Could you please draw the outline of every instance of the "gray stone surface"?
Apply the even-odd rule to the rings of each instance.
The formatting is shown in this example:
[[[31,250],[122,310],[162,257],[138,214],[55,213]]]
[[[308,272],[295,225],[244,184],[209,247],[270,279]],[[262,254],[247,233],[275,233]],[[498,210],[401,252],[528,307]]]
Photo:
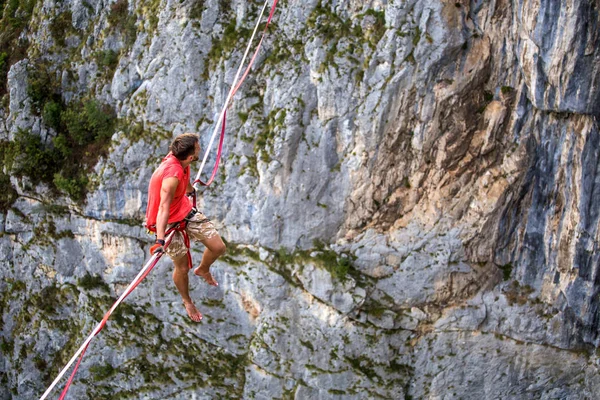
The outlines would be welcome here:
[[[93,341],[70,392],[73,398],[201,399],[224,398],[267,399],[277,398],[314,399],[420,398],[593,399],[599,391],[598,206],[599,27],[598,4],[584,1],[503,2],[379,1],[311,2],[281,2],[254,68],[231,105],[222,163],[215,184],[200,191],[199,203],[229,243],[229,254],[213,266],[220,287],[214,289],[191,276],[191,293],[205,317],[200,325],[189,321],[171,279],[171,264],[163,259]],[[11,141],[20,128],[48,138],[52,135],[28,96],[28,72],[43,55],[58,79],[65,102],[89,96],[112,106],[122,123],[113,136],[108,155],[101,157],[89,176],[94,186],[83,205],[52,194],[47,184],[34,187],[26,178],[10,177],[20,197],[0,218],[0,399],[36,399],[145,263],[151,238],[143,229],[148,179],[176,133],[199,132],[204,149],[232,82],[260,5],[244,1],[128,1],[127,14],[135,17],[135,38],[108,22],[115,2],[64,0],[37,4],[30,27],[22,34],[31,44],[26,58],[10,66],[7,78],[8,95],[0,106],[0,138]],[[50,32],[52,18],[70,9],[73,29],[63,49],[57,48]],[[112,49],[119,55],[113,74],[99,62],[98,53]],[[238,41],[223,40],[235,26]],[[198,263],[203,247],[197,244],[192,254]],[[214,164],[214,150],[203,176]]]

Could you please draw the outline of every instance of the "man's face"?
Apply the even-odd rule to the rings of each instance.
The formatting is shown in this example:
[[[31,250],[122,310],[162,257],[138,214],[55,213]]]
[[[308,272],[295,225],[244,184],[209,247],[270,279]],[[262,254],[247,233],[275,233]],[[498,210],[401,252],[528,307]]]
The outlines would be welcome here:
[[[195,151],[192,160],[192,162],[198,161],[199,159],[200,148],[199,144],[196,144],[195,147]]]

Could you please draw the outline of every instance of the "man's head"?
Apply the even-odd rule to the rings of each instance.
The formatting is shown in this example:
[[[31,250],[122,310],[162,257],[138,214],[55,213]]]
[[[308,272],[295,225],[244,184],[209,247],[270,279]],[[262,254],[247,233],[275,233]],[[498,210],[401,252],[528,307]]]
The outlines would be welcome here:
[[[200,148],[199,143],[199,139],[198,135],[191,133],[185,133],[176,137],[173,141],[170,147],[171,152],[178,160],[183,161],[194,161],[198,160]],[[190,160],[188,160],[190,156],[194,157]]]

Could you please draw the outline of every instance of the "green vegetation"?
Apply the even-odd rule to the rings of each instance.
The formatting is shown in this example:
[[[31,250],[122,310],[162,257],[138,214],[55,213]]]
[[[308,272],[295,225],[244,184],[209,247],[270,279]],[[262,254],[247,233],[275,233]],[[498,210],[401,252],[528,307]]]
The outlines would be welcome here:
[[[293,39],[293,38],[287,41],[275,41],[273,44],[273,49],[269,55],[265,60],[265,65],[270,65],[274,66],[279,64],[288,60],[293,60],[299,58],[305,58],[304,51],[304,42],[300,39]],[[297,64],[292,66],[295,68],[300,68]]]
[[[222,300],[220,299],[207,299],[202,302],[203,306],[211,307],[216,308],[220,308],[225,309],[226,307]]]
[[[128,8],[128,0],[118,0],[110,6],[110,12],[107,19],[110,25],[116,27],[123,27],[125,24],[129,15]]]
[[[412,40],[413,46],[417,46],[420,40],[421,36],[421,31],[418,25],[415,30],[415,35],[414,35]]]
[[[18,197],[18,193],[12,185],[9,176],[0,171],[0,212],[4,213],[11,207]]]
[[[243,124],[247,121],[248,117],[248,113],[240,112],[238,112],[238,117],[240,120],[241,124]]]
[[[33,104],[33,112],[41,116],[44,124],[56,132],[56,136],[51,139],[42,140],[40,136],[25,130],[18,131],[13,141],[0,143],[0,156],[10,175],[18,177],[27,177],[33,185],[43,182],[51,188],[69,195],[74,201],[82,201],[86,193],[89,181],[87,175],[100,156],[105,156],[117,123],[114,112],[109,106],[100,104],[95,99],[86,99],[66,104],[59,94],[59,86],[44,63],[38,63],[30,70],[28,92]],[[0,198],[0,207],[6,209],[14,200],[15,192],[10,190],[8,179],[0,177],[0,184],[6,188],[5,195]]]
[[[338,47],[339,41],[343,38],[359,42],[363,40],[363,33],[360,24],[353,25],[352,19],[344,19],[328,7],[319,3],[315,8],[307,20],[306,24],[308,28],[314,30],[315,34],[323,38],[324,42],[329,46],[326,53],[325,59],[319,68],[319,72],[323,73],[330,65],[337,69],[338,67],[334,60],[338,53]],[[357,44],[355,48],[360,49],[360,45]]]
[[[300,339],[301,344],[305,347],[309,348],[311,351],[315,351],[314,347],[312,343],[308,341],[304,341]]]
[[[190,13],[189,15],[191,19],[200,19],[205,8],[204,5],[204,0],[194,0],[192,5],[190,9]]]
[[[281,247],[280,248],[275,254],[275,258],[280,265],[289,265],[293,264],[296,260],[296,259],[293,253],[288,252],[287,248]]]
[[[365,311],[367,311],[369,315],[371,315],[376,318],[381,318],[384,314],[386,310],[388,310],[389,309],[380,305],[374,305],[374,306],[366,308],[365,307]]]
[[[314,240],[312,249],[302,250],[297,249],[292,251],[282,247],[277,250],[268,250],[273,257],[273,262],[267,263],[275,267],[277,273],[284,277],[289,283],[296,285],[295,280],[292,276],[290,268],[294,265],[301,265],[309,263],[325,269],[330,272],[333,277],[343,280],[351,273],[353,269],[352,264],[353,256],[347,253],[338,253],[328,248],[322,241]],[[246,257],[256,261],[260,261],[259,254],[244,246],[240,246],[232,243],[226,243],[227,247],[227,253],[221,257],[222,261],[234,266],[238,266],[245,265],[247,262],[239,260],[238,257]]]
[[[508,281],[510,279],[513,267],[511,263],[510,263],[500,266],[497,267],[501,270],[502,270],[503,278],[504,281]]]
[[[535,291],[530,285],[521,286],[518,281],[514,280],[505,290],[505,295],[510,306],[511,305],[515,304],[522,305],[527,303],[529,295],[530,295]]]
[[[328,67],[339,68],[335,58],[344,58],[357,66],[351,68],[356,71],[355,80],[357,84],[362,82],[364,75],[364,69],[368,68],[370,58],[370,54],[365,54],[365,43],[372,52],[384,35],[387,29],[385,25],[385,12],[369,9],[364,13],[351,18],[345,19],[332,10],[330,5],[324,6],[321,1],[309,16],[306,25],[307,29],[311,30],[310,34],[316,34],[322,38],[327,47],[325,58],[318,71],[323,74]],[[368,19],[365,30],[362,27],[361,19]],[[360,65],[360,58],[364,59],[362,69]]]
[[[349,19],[344,20],[336,13],[328,7],[324,7],[321,1],[315,8],[307,20],[307,27],[314,29],[316,34],[327,40],[339,40],[340,37],[351,36],[357,37],[362,36],[362,30],[359,25],[352,26],[352,21]]]
[[[385,24],[385,11],[376,11],[372,9],[368,9],[364,16],[370,16],[374,18],[375,22],[372,27],[369,31],[365,32],[365,36],[372,48],[374,49],[377,44],[381,39],[385,33],[386,29]]]
[[[19,38],[24,29],[29,26],[37,0],[1,0],[0,4],[3,11],[0,21],[0,96],[7,94],[7,74],[10,66],[25,58],[29,44],[26,38]]]
[[[410,375],[414,373],[414,369],[412,366],[405,364],[400,363],[395,360],[393,360],[389,362],[389,366],[388,371],[391,372],[401,373]]]
[[[43,359],[42,359],[40,355],[36,355],[33,360],[34,362],[34,364],[38,370],[45,370],[47,367],[47,362]]]
[[[56,136],[50,140],[44,141],[40,136],[24,130],[18,131],[13,141],[2,143],[2,158],[11,175],[18,177],[28,177],[34,185],[42,182],[47,183],[50,187],[68,194],[73,200],[80,201],[84,198],[88,183],[87,173],[95,164],[98,158],[106,153],[116,125],[116,119],[111,108],[92,99],[87,99],[69,104],[64,103],[58,92],[57,83],[52,80],[48,71],[41,65],[31,71],[28,90],[34,106],[34,112],[39,114],[46,125],[56,131]],[[3,207],[10,203],[11,194],[7,200],[2,202]]]
[[[70,230],[57,231],[54,221],[48,216],[33,227],[33,238],[22,247],[25,252],[32,245],[36,244],[42,246],[52,246],[54,242],[64,238],[74,238],[74,233]]]
[[[357,357],[352,357],[346,356],[345,359],[350,365],[352,369],[363,374],[370,380],[377,382],[383,379],[391,384],[400,384],[402,385],[408,383],[408,378],[414,376],[414,369],[409,365],[400,363],[394,359],[388,363],[386,362],[381,363],[371,359],[365,355],[361,355]]]
[[[158,25],[159,19],[160,8],[161,0],[144,0],[141,5],[141,18],[143,21],[147,21],[148,27],[147,32],[151,34],[156,31]]]
[[[143,393],[159,391],[161,384],[185,381],[187,386],[196,388],[209,387],[219,393],[221,398],[238,398],[242,397],[245,367],[248,363],[246,354],[233,355],[221,348],[196,337],[185,335],[170,335],[167,340],[161,333],[166,324],[144,310],[144,305],[123,302],[108,321],[108,329],[102,330],[102,336],[107,346],[113,349],[135,349],[136,356],[119,364],[109,361],[100,362],[89,369],[89,377],[79,377],[94,390],[89,398],[105,398],[136,399]],[[26,342],[18,345],[6,339],[0,339],[0,353],[17,369],[30,364],[41,372],[45,386],[51,382],[56,372],[66,364],[91,328],[90,322],[80,316],[92,314],[97,322],[115,301],[114,297],[103,295],[95,298],[92,292],[81,298],[79,288],[71,284],[61,285],[52,284],[39,291],[23,291],[21,283],[8,280],[6,290],[0,293],[0,311],[11,309],[12,327],[11,336],[34,335]],[[43,358],[34,349],[35,344],[46,329],[52,330],[55,334],[63,337],[58,341],[63,345],[57,350],[53,345]],[[114,383],[119,376],[136,377],[137,386],[129,390],[124,390]]]
[[[483,90],[483,101],[481,107],[478,108],[476,112],[478,114],[482,114],[485,110],[489,103],[493,101],[494,97],[494,95],[491,91],[487,90]]]
[[[351,268],[351,255],[343,253],[339,255],[335,252],[327,248],[324,243],[316,239],[313,243],[317,251],[315,259],[323,265],[334,276],[340,279],[344,279],[347,275]]]
[[[107,75],[109,78],[113,76],[116,67],[118,63],[119,58],[119,54],[113,50],[103,50],[96,53],[95,54],[96,61],[99,66],[104,67],[106,71],[108,71]]]
[[[7,72],[8,74],[9,64],[8,66],[9,59],[8,54],[5,52],[1,52],[0,55],[0,79],[3,79],[4,84],[5,83]]]
[[[491,102],[493,100],[494,96],[492,92],[487,90],[485,90],[484,93],[484,100],[487,102]]]
[[[88,291],[94,289],[100,289],[110,294],[110,290],[108,286],[100,276],[96,275],[93,276],[88,273],[81,278],[77,282],[77,286]]]
[[[8,0],[4,6],[3,19],[5,23],[13,28],[25,28],[29,23],[35,6],[37,2],[36,0]]]
[[[0,350],[3,354],[7,356],[13,353],[14,349],[14,342],[9,340],[7,340],[4,338],[2,338],[2,342],[0,344]]]
[[[119,60],[121,54],[111,49],[106,50],[101,50],[94,53],[94,57],[99,69],[99,73],[97,76],[101,77],[107,81],[112,80],[117,67]]]
[[[92,381],[99,381],[104,380],[111,377],[111,376],[115,375],[116,371],[112,365],[108,364],[102,365],[95,365],[91,366],[89,370],[92,375]]]
[[[107,106],[101,105],[94,100],[90,100],[65,110],[62,116],[62,120],[71,139],[76,146],[86,146],[91,144],[106,143],[110,138],[114,132],[115,120],[112,110]],[[65,150],[61,148],[64,155]],[[82,154],[88,156],[91,154]]]
[[[285,119],[288,112],[284,109],[273,109],[266,118],[266,121],[261,132],[257,136],[254,146],[254,150],[255,154],[260,154],[260,158],[263,162],[268,163],[271,161],[271,156],[267,150],[268,146],[272,146],[275,136],[276,130],[281,129],[284,125]]]
[[[112,4],[110,12],[108,16],[108,21],[111,27],[120,31],[123,33],[126,47],[130,47],[135,42],[137,35],[137,28],[136,26],[137,18],[135,14],[129,14],[128,10],[129,6],[128,0],[119,0]]]
[[[333,277],[344,280],[352,268],[351,256],[345,253],[339,254],[327,248],[325,244],[317,240],[313,244],[314,248],[309,250],[298,250],[291,252],[284,248],[280,248],[275,254],[275,261],[281,268],[295,264],[304,264],[310,262],[325,269],[330,272]],[[314,252],[314,258],[309,255]]]
[[[258,177],[257,155],[253,154],[249,156],[248,157],[248,162],[246,166],[240,171],[240,174],[244,174],[246,171],[251,176]]]
[[[511,93],[515,90],[512,87],[508,86],[502,86],[501,89],[502,94],[506,95]]]
[[[237,260],[236,257],[245,257],[256,261],[260,260],[259,254],[251,249],[247,247],[243,246],[239,246],[228,242],[223,239],[227,247],[227,251],[220,259],[225,262],[231,265],[236,266],[241,266],[245,264],[245,262]]]
[[[212,46],[208,53],[205,66],[202,75],[203,79],[208,79],[210,71],[214,70],[220,59],[228,56],[234,49],[240,38],[249,37],[251,30],[243,27],[237,28],[237,19],[233,18],[225,27],[220,39],[213,38]]]
[[[71,11],[66,11],[53,18],[51,21],[49,28],[51,35],[57,45],[63,48],[66,44],[65,40],[67,33],[73,31],[72,20],[72,15]]]
[[[364,355],[356,358],[352,358],[348,357],[345,359],[351,364],[352,368],[362,373],[371,380],[375,378],[380,377],[375,370],[375,363]]]
[[[70,297],[68,292],[57,286],[51,285],[45,287],[36,295],[30,296],[29,299],[32,305],[50,316],[58,314],[61,307],[64,307],[63,303]]]
[[[69,195],[73,200],[80,201],[84,198],[88,183],[87,172],[95,163],[100,155],[105,154],[114,128],[114,117],[109,109],[100,105],[91,99],[84,103],[77,104],[73,108],[63,109],[61,103],[54,103],[44,109],[50,124],[59,124],[59,131],[56,137],[52,139],[52,143],[43,142],[41,137],[28,131],[20,130],[15,136],[15,140],[10,143],[14,154],[20,155],[14,161],[6,164],[10,169],[12,174],[18,177],[27,177],[35,184],[43,182]]]
[[[46,149],[40,137],[29,132],[30,131],[19,130],[15,136],[15,142],[6,142],[5,146],[10,146],[11,152],[5,155],[5,165],[10,167],[9,169],[12,175],[19,177],[26,176],[30,177],[34,184],[44,181],[52,181],[54,165],[58,161],[57,156],[53,151]],[[17,157],[22,156],[12,163],[9,160],[13,157]]]

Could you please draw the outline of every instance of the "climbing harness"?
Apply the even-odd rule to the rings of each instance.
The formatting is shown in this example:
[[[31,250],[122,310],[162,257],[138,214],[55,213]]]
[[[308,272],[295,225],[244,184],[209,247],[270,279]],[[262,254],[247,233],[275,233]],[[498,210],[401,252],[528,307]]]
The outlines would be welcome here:
[[[198,184],[207,186],[211,184],[216,174],[221,156],[226,124],[226,112],[234,96],[246,78],[253,64],[260,49],[268,27],[273,16],[278,0],[273,0],[271,10],[260,40],[252,57],[246,69],[238,81],[245,61],[265,10],[271,0],[265,0],[264,4],[233,82],[206,150],[198,173],[193,183],[194,189],[198,189]],[[67,393],[90,342],[104,327],[110,316],[121,303],[142,281],[156,265],[164,253],[156,252],[149,260],[119,298],[107,312],[78,350],[40,398],[40,400],[45,400],[73,363],[78,360],[62,391],[59,400],[63,400]],[[206,183],[199,179],[220,126],[221,130],[215,165],[209,179]],[[185,244],[188,249],[188,264],[192,267],[191,255],[189,251],[190,243],[185,227],[187,223],[185,220],[166,230],[165,249],[169,246],[176,232],[182,232]],[[196,205],[194,192],[194,211]]]
[[[196,205],[196,195],[195,191],[192,195],[193,199],[193,205],[192,209],[183,220],[175,223],[171,224],[171,228],[167,229],[166,233],[173,229],[177,232],[181,233],[185,245],[187,249],[187,253],[188,265],[191,270],[193,267],[192,259],[190,249],[190,243],[189,236],[186,230],[187,224],[198,212]],[[156,233],[155,226],[151,226],[148,230],[150,234]],[[206,219],[200,221],[200,223],[205,222],[210,220]],[[166,242],[163,248],[167,249],[166,248]]]

